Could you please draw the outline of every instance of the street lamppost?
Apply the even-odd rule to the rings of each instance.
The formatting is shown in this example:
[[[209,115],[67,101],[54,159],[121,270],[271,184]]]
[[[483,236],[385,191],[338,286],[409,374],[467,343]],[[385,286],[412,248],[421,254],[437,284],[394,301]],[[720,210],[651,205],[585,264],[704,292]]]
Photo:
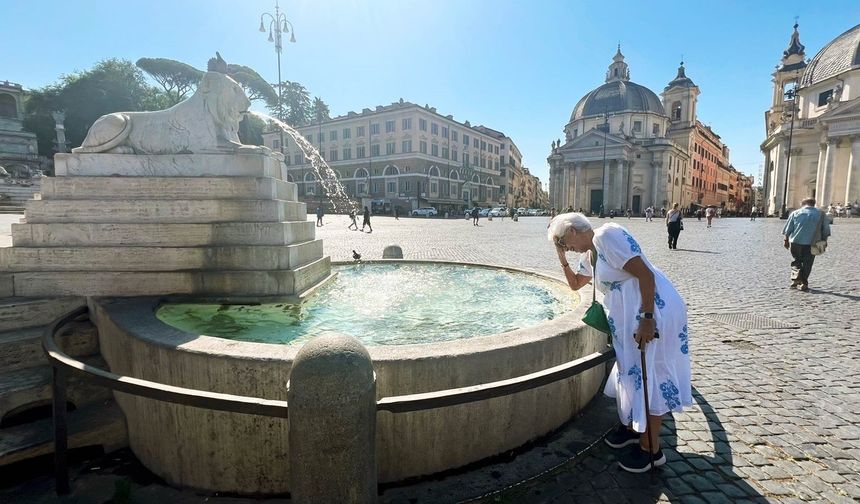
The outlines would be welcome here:
[[[259,31],[265,33],[266,31],[265,21],[268,20],[268,42],[274,42],[277,56],[278,82],[278,119],[283,120],[282,86],[281,69],[282,35],[285,33],[290,33],[290,37],[289,42],[296,43],[293,26],[286,18],[285,14],[280,11],[277,0],[276,0],[275,11],[274,15],[267,12],[262,13],[260,17],[260,22]],[[283,152],[284,136],[283,129],[280,132],[280,151]]]
[[[797,100],[796,101],[797,87],[797,71],[792,89],[787,90],[784,94],[790,103],[790,108],[788,116],[791,122],[790,127],[788,148],[786,164],[786,169],[783,193],[782,205],[780,211],[780,219],[788,219],[787,204],[787,194],[790,171],[791,150],[793,135],[793,130],[795,119]]]
[[[605,218],[606,185],[606,173],[607,169],[606,162],[606,152],[607,136],[609,128],[607,109],[605,110],[604,117],[603,131],[604,135],[603,152],[603,170],[602,177],[601,204],[599,210],[599,218]]]

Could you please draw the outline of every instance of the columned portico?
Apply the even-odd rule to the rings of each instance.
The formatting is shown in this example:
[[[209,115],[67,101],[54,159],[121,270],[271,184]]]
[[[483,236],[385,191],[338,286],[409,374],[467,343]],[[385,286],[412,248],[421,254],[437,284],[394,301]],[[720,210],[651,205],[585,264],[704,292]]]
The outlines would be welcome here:
[[[583,184],[582,175],[582,162],[577,162],[573,164],[575,168],[574,187],[574,191],[573,206],[576,211],[582,206],[582,188]]]
[[[850,151],[846,181],[846,187],[844,203],[848,204],[860,198],[860,137],[856,136],[850,136]]]
[[[823,159],[823,164],[819,163],[816,185],[816,197],[819,206],[827,206],[832,200],[832,184],[833,168],[836,157],[836,153],[839,143],[839,138],[828,138],[826,143],[822,144],[824,148]],[[822,159],[820,154],[819,159]]]

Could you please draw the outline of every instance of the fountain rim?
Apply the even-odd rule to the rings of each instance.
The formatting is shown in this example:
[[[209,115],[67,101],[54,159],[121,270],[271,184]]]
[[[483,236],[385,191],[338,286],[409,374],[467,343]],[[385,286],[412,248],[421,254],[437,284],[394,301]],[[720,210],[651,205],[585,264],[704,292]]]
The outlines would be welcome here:
[[[178,295],[99,299],[97,309],[106,309],[110,320],[135,338],[165,348],[203,356],[264,361],[292,361],[300,349],[300,345],[253,342],[229,339],[184,331],[159,320],[156,315],[157,308],[167,303],[202,303],[245,304],[252,302],[304,301],[320,287],[316,286],[296,296],[273,298],[225,298]],[[456,340],[396,345],[365,345],[374,361],[389,361],[416,358],[461,356],[509,348],[555,337],[562,333],[572,333],[585,325],[581,320],[588,306],[582,301],[590,297],[591,284],[572,294],[578,297],[575,307],[558,317],[528,327]],[[569,287],[560,277],[528,269],[482,263],[436,260],[381,259],[362,261],[362,264],[409,264],[454,265],[500,270],[529,275]],[[332,266],[348,266],[356,263],[347,261],[332,262]],[[332,281],[337,275],[332,273],[326,281]]]

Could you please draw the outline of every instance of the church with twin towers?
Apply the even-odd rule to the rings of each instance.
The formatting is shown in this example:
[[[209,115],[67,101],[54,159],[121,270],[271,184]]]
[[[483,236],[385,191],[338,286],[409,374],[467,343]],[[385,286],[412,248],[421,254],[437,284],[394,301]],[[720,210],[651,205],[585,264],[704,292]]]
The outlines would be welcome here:
[[[700,89],[686,74],[684,63],[680,64],[675,77],[668,82],[660,96],[646,87],[631,81],[631,71],[619,46],[606,73],[604,83],[581,98],[573,109],[569,121],[564,127],[564,140],[553,141],[548,161],[550,169],[550,204],[561,211],[568,208],[594,213],[624,212],[628,209],[639,215],[648,205],[658,209],[677,203],[688,210],[709,206],[720,207],[730,212],[748,212],[752,204],[752,178],[736,171],[729,162],[729,149],[712,129],[698,120],[696,107]]]

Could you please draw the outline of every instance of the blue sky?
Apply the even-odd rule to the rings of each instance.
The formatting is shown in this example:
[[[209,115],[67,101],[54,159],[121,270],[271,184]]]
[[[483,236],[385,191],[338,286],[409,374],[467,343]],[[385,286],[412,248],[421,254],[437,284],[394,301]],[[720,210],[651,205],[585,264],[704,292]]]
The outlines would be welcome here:
[[[282,78],[299,81],[329,104],[334,115],[403,99],[436,107],[439,112],[506,132],[519,146],[527,166],[546,183],[548,176],[546,160],[551,141],[559,137],[578,98],[601,84],[617,43],[621,44],[634,81],[659,93],[674,76],[683,54],[688,74],[700,87],[699,118],[714,129],[731,148],[731,162],[740,170],[758,177],[762,156],[757,148],[764,136],[764,112],[771,100],[771,73],[788,43],[795,15],[799,17],[801,39],[810,58],[825,44],[860,21],[860,4],[857,0],[803,1],[700,1],[410,0],[281,0],[281,6],[296,29],[297,44],[286,44],[282,57]],[[34,89],[55,81],[60,74],[86,69],[103,58],[163,57],[181,60],[202,68],[217,49],[227,61],[250,66],[274,83],[277,74],[274,48],[258,30],[260,12],[274,10],[274,0],[39,1],[1,0],[4,48],[0,53],[0,77]]]

